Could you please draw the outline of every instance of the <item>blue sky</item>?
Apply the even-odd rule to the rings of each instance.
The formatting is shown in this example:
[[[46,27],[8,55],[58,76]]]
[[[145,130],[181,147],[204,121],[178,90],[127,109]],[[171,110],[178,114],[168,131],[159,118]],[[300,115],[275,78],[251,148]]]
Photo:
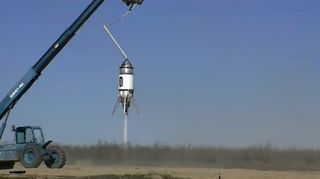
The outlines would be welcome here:
[[[129,119],[129,139],[134,144],[152,144],[156,142],[164,144],[177,145],[185,144],[217,146],[248,146],[267,142],[280,147],[320,147],[319,137],[320,121],[320,84],[318,79],[320,75],[320,57],[319,53],[320,39],[320,13],[318,9],[320,2],[315,0],[272,0],[268,1],[248,0],[158,1],[147,0],[121,23],[111,26],[111,30],[130,57],[135,68],[136,80],[135,98],[140,110],[139,116],[131,109]],[[42,126],[47,138],[65,144],[94,144],[99,140],[122,143],[122,117],[120,110],[113,117],[111,113],[117,97],[117,78],[121,57],[103,30],[102,24],[113,22],[127,9],[120,0],[110,0],[105,2],[84,25],[48,67],[40,78],[19,102],[13,110],[9,124]],[[78,16],[90,2],[73,0],[37,0],[23,1],[0,1],[0,95],[5,96],[9,90],[40,57],[59,36]],[[7,139],[11,139],[12,135],[9,129],[5,134]]]

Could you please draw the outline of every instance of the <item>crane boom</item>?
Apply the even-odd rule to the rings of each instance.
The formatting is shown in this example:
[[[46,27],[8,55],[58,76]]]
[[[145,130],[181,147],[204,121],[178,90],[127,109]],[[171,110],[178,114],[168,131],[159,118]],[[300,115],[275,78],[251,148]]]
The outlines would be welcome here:
[[[46,67],[63,48],[67,44],[77,31],[84,23],[95,11],[103,2],[105,0],[93,0],[92,2],[82,13],[73,23],[69,28],[65,30],[62,34],[52,45],[45,53],[31,68],[21,79],[10,91],[0,103],[0,120],[2,120],[5,115],[9,113],[9,112],[14,106],[17,102],[34,83],[38,78],[41,74],[41,73]],[[3,123],[0,129],[0,140],[2,137],[2,135],[5,128],[7,119]]]

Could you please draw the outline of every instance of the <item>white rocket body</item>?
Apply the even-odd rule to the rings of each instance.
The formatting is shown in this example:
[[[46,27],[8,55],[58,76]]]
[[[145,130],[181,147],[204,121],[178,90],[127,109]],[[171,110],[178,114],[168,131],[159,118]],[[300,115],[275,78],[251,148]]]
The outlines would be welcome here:
[[[123,110],[124,114],[128,115],[128,109],[130,106],[133,100],[134,88],[134,79],[133,66],[129,61],[128,59],[124,61],[119,68],[120,68],[120,72],[118,82],[118,91],[119,93],[118,98],[118,102],[121,106]]]

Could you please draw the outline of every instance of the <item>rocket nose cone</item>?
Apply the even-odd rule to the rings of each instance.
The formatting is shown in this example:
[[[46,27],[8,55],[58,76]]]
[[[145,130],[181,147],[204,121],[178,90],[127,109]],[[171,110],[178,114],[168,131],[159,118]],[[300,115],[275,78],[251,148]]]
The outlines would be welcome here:
[[[133,68],[133,67],[129,60],[127,59],[121,64],[120,68]]]

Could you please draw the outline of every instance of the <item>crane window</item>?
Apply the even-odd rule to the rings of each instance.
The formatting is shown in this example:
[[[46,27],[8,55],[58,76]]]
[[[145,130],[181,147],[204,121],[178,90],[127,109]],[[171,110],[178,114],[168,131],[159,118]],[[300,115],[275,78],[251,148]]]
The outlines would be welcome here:
[[[41,129],[35,129],[33,130],[34,136],[34,141],[37,143],[45,143],[43,136],[42,131]]]
[[[28,143],[32,142],[33,138],[33,132],[31,128],[24,128],[20,129],[18,132],[17,130],[16,137],[16,142],[19,143]]]

